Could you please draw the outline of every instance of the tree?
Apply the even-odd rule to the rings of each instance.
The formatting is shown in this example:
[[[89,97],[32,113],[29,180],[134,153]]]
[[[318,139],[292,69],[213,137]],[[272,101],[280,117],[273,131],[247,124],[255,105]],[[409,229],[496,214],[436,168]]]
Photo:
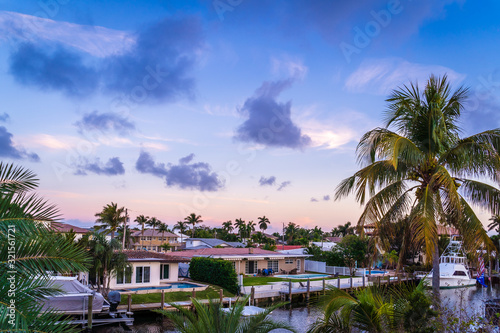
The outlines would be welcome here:
[[[458,122],[468,90],[461,87],[452,93],[446,77],[439,78],[431,76],[421,94],[418,86],[413,84],[395,90],[387,100],[389,106],[386,115],[386,127],[373,129],[363,136],[357,148],[358,160],[363,163],[362,169],[340,183],[336,191],[336,200],[355,192],[359,203],[365,206],[358,223],[360,230],[367,222],[379,225],[395,222],[406,216],[411,229],[415,231],[412,242],[423,245],[428,259],[433,263],[432,283],[435,300],[439,303],[439,260],[437,227],[441,223],[446,223],[457,228],[464,237],[464,246],[470,251],[483,244],[491,249],[492,245],[480,221],[467,201],[476,204],[494,214],[500,214],[500,191],[495,187],[469,178],[488,178],[494,180],[498,178],[497,172],[500,167],[500,129],[490,130],[461,139]]]
[[[287,244],[291,245],[299,228],[295,223],[291,222],[289,222],[285,229],[285,235],[287,239]]]
[[[253,221],[249,221],[246,226],[246,231],[245,229],[246,235],[247,237],[245,238],[250,238],[251,236],[251,234],[254,230],[255,232],[255,223]]]
[[[162,242],[163,242],[165,238],[164,236],[165,232],[169,232],[171,230],[168,227],[168,225],[164,223],[160,223],[158,227],[158,232],[161,232],[162,234]]]
[[[117,203],[113,203],[105,205],[101,212],[95,214],[96,219],[96,223],[101,224],[95,227],[96,230],[105,230],[106,235],[107,234],[111,233],[111,238],[114,238],[114,235],[120,225],[126,221],[125,208],[123,207],[118,208]]]
[[[233,225],[238,228],[241,239],[245,238],[244,237],[244,233],[246,229],[246,222],[240,218],[235,220],[235,224]]]
[[[396,251],[394,250],[390,251],[392,252],[385,252],[383,256],[383,257],[386,262],[386,268],[387,270],[390,265],[391,267],[396,263],[397,263],[399,258]]]
[[[276,329],[284,329],[292,332],[296,331],[287,323],[274,321],[267,316],[275,309],[284,304],[278,304],[266,309],[261,313],[257,315],[243,318],[242,313],[247,302],[248,298],[236,301],[233,306],[227,313],[221,303],[209,300],[209,304],[203,304],[199,300],[192,298],[192,303],[195,310],[195,315],[191,310],[179,305],[172,304],[178,311],[174,312],[163,310],[154,310],[169,319],[174,325],[176,330],[181,333],[213,333],[217,332],[232,333],[252,333],[256,332],[263,333],[267,333]]]
[[[152,228],[152,234],[150,242],[150,246],[152,249],[152,241],[155,233],[155,229],[160,226],[162,222],[158,219],[155,217],[151,217],[146,223],[146,225]]]
[[[59,217],[58,209],[32,191],[38,187],[39,181],[33,172],[13,164],[0,163],[0,301],[0,331],[9,332],[72,332],[76,331],[63,316],[53,312],[42,312],[40,305],[44,298],[59,295],[61,291],[54,288],[50,281],[50,271],[65,273],[87,271],[90,259],[85,250],[66,237],[54,233],[53,226]],[[9,308],[14,300],[16,316],[13,316]],[[10,287],[14,277],[15,291]],[[15,257],[10,256],[14,249]]]
[[[270,225],[270,221],[265,215],[261,217],[258,217],[259,223],[258,221],[259,229],[263,231],[267,230],[268,226],[269,223]]]
[[[343,237],[349,234],[354,234],[354,227],[351,226],[351,222],[348,222],[343,225],[339,225],[339,226],[332,229],[332,235],[333,237],[337,237],[338,236]]]
[[[148,216],[140,215],[136,217],[135,222],[139,224],[141,227],[141,240],[140,244],[141,246],[141,250],[145,247],[143,246],[144,232],[144,227],[149,219],[149,217]]]
[[[132,232],[130,228],[126,228],[122,225],[117,228],[118,239],[122,239],[123,241],[123,235],[124,229],[126,230],[125,241],[125,249],[131,248],[131,246],[133,243]]]
[[[489,220],[489,221],[493,221],[488,225],[488,229],[489,231],[494,230],[500,235],[500,215],[493,215]]]
[[[367,257],[367,253],[368,239],[364,238],[354,235],[348,235],[343,237],[341,242],[337,244],[335,250],[342,254],[344,259],[345,265],[349,267],[351,277],[354,273],[354,269],[357,262],[361,266],[364,262]]]
[[[173,229],[175,230],[179,230],[179,232],[181,235],[181,244],[183,240],[183,235],[184,233],[187,229],[187,223],[183,221],[179,221],[174,225]]]
[[[192,237],[194,237],[195,233],[195,228],[196,224],[203,222],[200,215],[196,215],[195,213],[192,213],[189,215],[184,219],[187,223],[192,225]]]
[[[232,223],[232,221],[230,220],[227,221],[222,223],[222,229],[226,231],[227,233],[231,233],[234,229]]]

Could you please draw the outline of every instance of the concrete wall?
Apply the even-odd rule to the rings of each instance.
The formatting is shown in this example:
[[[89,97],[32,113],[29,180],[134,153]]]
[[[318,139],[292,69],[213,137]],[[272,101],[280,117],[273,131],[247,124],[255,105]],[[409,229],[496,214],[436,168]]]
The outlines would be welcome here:
[[[143,262],[132,262],[131,265],[133,266],[132,275],[132,283],[117,284],[117,277],[115,276],[112,277],[110,283],[110,289],[123,289],[139,287],[146,287],[159,286],[165,283],[170,282],[178,282],[178,263],[167,263],[170,265],[169,270],[169,279],[160,280],[160,262],[149,262],[145,261]],[[136,283],[136,268],[139,266],[150,266],[150,283]]]

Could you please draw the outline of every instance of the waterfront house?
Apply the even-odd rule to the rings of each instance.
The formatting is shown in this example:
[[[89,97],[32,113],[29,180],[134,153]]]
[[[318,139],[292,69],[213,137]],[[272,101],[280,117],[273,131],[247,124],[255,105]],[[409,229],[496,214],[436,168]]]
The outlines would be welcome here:
[[[112,277],[110,283],[110,289],[124,289],[142,287],[158,287],[173,282],[178,282],[178,266],[179,262],[186,262],[186,259],[172,256],[168,254],[160,253],[152,251],[130,250],[122,251],[127,255],[128,261],[132,268]]]
[[[207,248],[213,248],[217,247],[228,248],[236,248],[241,247],[239,248],[245,247],[245,244],[238,242],[229,242],[214,238],[191,238],[186,240],[186,244],[185,249],[188,250],[195,250]]]
[[[301,254],[285,254],[273,251],[264,250],[259,248],[207,248],[203,249],[181,251],[168,254],[182,259],[189,260],[194,257],[209,257],[223,259],[231,262],[237,274],[253,275],[264,269],[271,269],[278,274],[283,271],[288,272],[296,269],[297,273],[304,273],[305,269],[304,261],[311,255]]]
[[[75,226],[66,223],[58,222],[52,222],[50,226],[54,231],[63,234],[74,234],[75,238],[74,240],[77,241],[81,239],[84,235],[90,232],[90,230]]]
[[[132,246],[134,250],[144,250],[160,252],[168,252],[164,249],[160,247],[164,244],[168,244],[170,247],[170,251],[174,251],[180,248],[182,244],[177,241],[178,235],[168,232],[163,233],[156,230],[148,229],[144,229],[144,236],[141,231],[136,231],[132,233],[133,242]]]

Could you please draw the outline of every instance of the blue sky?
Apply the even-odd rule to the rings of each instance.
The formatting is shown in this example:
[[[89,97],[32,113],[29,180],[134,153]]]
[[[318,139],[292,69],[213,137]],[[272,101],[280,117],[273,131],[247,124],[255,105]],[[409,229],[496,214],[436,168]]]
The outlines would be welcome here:
[[[258,216],[268,215],[274,232],[290,220],[304,227],[321,226],[325,231],[348,221],[357,222],[361,209],[353,198],[333,202],[336,184],[357,170],[355,147],[363,132],[381,125],[389,91],[410,81],[424,82],[430,74],[447,75],[455,86],[470,86],[470,100],[463,118],[464,135],[499,126],[500,69],[498,64],[500,25],[497,16],[500,6],[497,2],[445,1],[276,1],[220,0],[210,1],[95,1],[45,0],[18,2],[0,1],[0,98],[0,155],[3,161],[18,163],[36,172],[41,180],[40,193],[59,206],[66,221],[82,226],[91,226],[96,212],[111,201],[127,207],[132,217],[142,214],[154,216],[171,225],[193,212],[201,215],[208,226],[239,218],[256,221]],[[477,210],[485,224],[490,216]]]

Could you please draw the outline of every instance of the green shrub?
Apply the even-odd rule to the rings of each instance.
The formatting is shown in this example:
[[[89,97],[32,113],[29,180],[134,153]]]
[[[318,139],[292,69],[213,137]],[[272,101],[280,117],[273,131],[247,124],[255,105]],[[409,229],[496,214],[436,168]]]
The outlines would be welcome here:
[[[230,292],[235,294],[239,293],[239,288],[237,280],[237,275],[231,262],[219,259],[200,257],[196,257],[191,259],[189,270],[190,277],[194,280],[214,284],[222,287]]]

